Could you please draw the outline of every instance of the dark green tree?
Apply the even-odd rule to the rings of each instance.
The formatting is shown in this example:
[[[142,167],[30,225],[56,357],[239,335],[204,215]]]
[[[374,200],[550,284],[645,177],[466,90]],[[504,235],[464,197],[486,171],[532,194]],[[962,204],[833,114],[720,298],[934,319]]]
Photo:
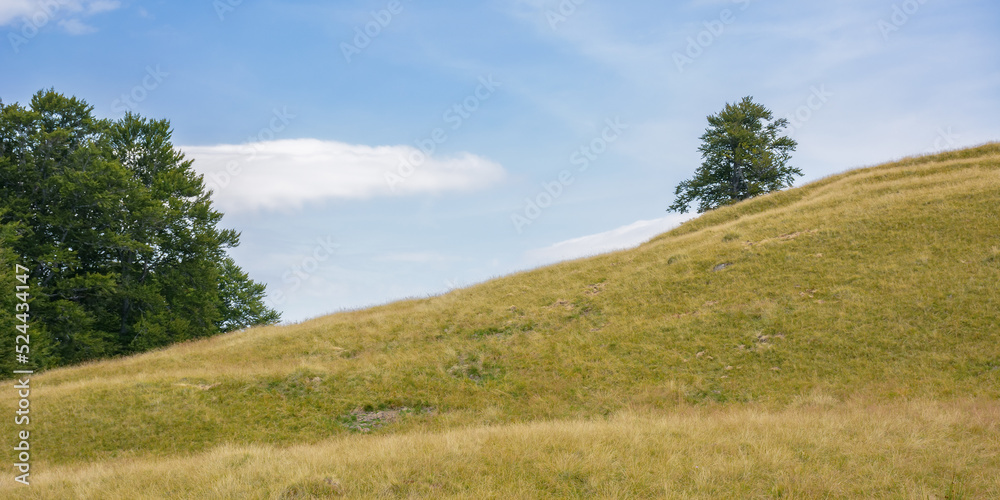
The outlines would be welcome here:
[[[37,93],[28,108],[0,105],[0,223],[18,223],[18,233],[10,248],[31,271],[32,283],[37,286],[32,311],[39,330],[47,335],[50,355],[46,365],[58,365],[113,355],[134,353],[188,339],[207,336],[239,327],[276,322],[280,316],[263,305],[263,285],[255,283],[226,255],[226,249],[239,245],[239,233],[218,227],[223,214],[213,209],[201,176],[192,171],[190,162],[170,143],[171,131],[167,120],[149,120],[130,113],[116,121],[94,119],[91,107],[81,100],[65,97],[51,90]]]
[[[15,360],[15,336],[21,333],[16,330],[15,313],[15,286],[19,284],[15,279],[15,260],[10,249],[13,232],[10,225],[0,225],[0,344],[5,351],[0,356],[0,379],[10,377],[13,370],[20,369]]]
[[[788,123],[786,119],[774,119],[771,111],[754,101],[748,96],[738,103],[727,103],[721,112],[707,117],[709,126],[701,137],[702,144],[699,148],[703,161],[693,177],[680,183],[675,189],[675,203],[667,210],[683,213],[688,211],[692,202],[698,199],[698,213],[792,186],[795,176],[803,175],[800,169],[787,165],[791,155],[798,143],[788,137],[779,135]]]
[[[0,202],[5,210],[0,221],[19,223],[19,236],[11,247],[21,263],[31,269],[33,339],[43,332],[50,336],[53,346],[53,364],[114,354],[117,350],[112,334],[101,324],[108,321],[107,311],[113,298],[114,278],[102,263],[103,247],[101,243],[111,231],[121,196],[127,187],[127,173],[103,154],[98,144],[100,124],[92,118],[90,106],[76,99],[68,99],[51,91],[35,94],[28,110],[17,105],[4,106],[0,112]]]
[[[280,321],[280,314],[264,305],[265,289],[263,284],[253,282],[245,272],[237,266],[233,259],[227,256],[223,260],[222,271],[219,283],[219,295],[222,301],[222,319],[217,322],[217,327],[222,331],[231,331],[238,330],[263,323],[270,324]]]

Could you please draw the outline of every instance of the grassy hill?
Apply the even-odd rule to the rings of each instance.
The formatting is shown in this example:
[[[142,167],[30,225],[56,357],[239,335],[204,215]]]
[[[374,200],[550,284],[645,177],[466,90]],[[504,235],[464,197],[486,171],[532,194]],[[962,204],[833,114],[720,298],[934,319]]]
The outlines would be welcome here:
[[[510,498],[557,497],[745,497],[882,496],[912,498],[980,498],[1000,496],[1000,204],[1000,143],[860,169],[713,211],[637,248],[521,273],[443,295],[328,316],[292,326],[257,328],[133,357],[50,371],[32,379],[33,486],[24,488],[5,477],[0,498],[321,498],[341,496]],[[0,412],[14,415],[13,389],[7,390]],[[13,418],[2,418],[0,435],[14,436]]]

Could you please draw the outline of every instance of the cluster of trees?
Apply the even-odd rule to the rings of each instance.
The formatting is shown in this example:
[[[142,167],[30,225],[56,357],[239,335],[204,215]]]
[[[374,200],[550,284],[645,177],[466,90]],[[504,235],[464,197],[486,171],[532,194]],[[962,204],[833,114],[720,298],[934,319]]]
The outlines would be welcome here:
[[[265,286],[250,279],[225,252],[239,244],[239,233],[218,227],[222,214],[214,209],[201,177],[171,142],[171,130],[167,120],[152,120],[130,113],[118,120],[97,119],[88,103],[50,90],[36,93],[27,107],[0,104],[0,260],[4,301],[14,294],[10,278],[14,261],[30,268],[31,359],[36,368],[53,367],[91,359],[140,352],[181,341],[279,321],[280,314],[264,305]],[[8,328],[4,317],[3,345],[13,345],[13,328]],[[13,316],[13,309],[5,307],[3,315]],[[13,361],[4,356],[4,371]]]

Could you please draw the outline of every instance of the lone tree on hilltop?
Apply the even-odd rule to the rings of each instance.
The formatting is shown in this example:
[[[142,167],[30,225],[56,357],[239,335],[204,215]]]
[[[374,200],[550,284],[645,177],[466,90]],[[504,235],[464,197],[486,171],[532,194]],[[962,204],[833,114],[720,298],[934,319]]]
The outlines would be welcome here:
[[[701,137],[703,142],[699,149],[704,160],[693,177],[680,183],[675,190],[675,202],[667,211],[687,212],[692,201],[697,199],[699,213],[787,187],[793,184],[795,176],[803,175],[800,169],[787,165],[791,153],[798,143],[788,137],[778,135],[788,124],[786,119],[773,120],[772,112],[747,96],[738,103],[727,103],[721,112],[707,117],[709,126]]]

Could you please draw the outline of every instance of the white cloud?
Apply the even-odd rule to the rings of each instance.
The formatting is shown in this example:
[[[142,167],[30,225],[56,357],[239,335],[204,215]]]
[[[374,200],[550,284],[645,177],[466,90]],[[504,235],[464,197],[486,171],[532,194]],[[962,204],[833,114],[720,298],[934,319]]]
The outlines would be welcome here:
[[[696,215],[688,214],[674,214],[662,218],[650,220],[642,220],[608,231],[562,241],[546,247],[527,251],[524,256],[525,261],[532,266],[543,265],[565,260],[569,260],[634,247],[639,245],[662,233],[679,226],[682,222],[692,219]]]
[[[72,35],[83,35],[93,33],[97,31],[97,29],[84,23],[77,19],[70,19],[68,20],[62,20],[58,22],[59,26],[63,28],[68,33]]]
[[[0,3],[0,26],[8,24],[23,16],[29,16],[36,11],[35,2],[30,0],[6,0]]]
[[[121,7],[121,2],[113,0],[0,0],[0,26],[11,25],[16,23],[22,19],[36,28],[40,28],[58,18],[64,17],[66,13],[82,13],[86,16],[115,10]],[[64,23],[71,24],[70,28],[63,26],[68,31],[76,35],[72,30],[80,26],[86,26],[78,20],[59,21],[61,27]]]
[[[194,160],[193,170],[205,175],[206,185],[215,192],[213,199],[223,212],[300,209],[307,203],[338,199],[361,199],[482,189],[505,178],[505,170],[499,164],[469,153],[462,153],[449,158],[424,158],[421,152],[412,146],[371,146],[313,139],[289,139],[238,145],[195,146],[181,147],[185,154]],[[400,171],[400,165],[408,161],[413,167],[408,176],[406,168]]]
[[[87,7],[88,14],[92,14],[120,9],[121,4],[119,1],[111,0],[94,0]]]

